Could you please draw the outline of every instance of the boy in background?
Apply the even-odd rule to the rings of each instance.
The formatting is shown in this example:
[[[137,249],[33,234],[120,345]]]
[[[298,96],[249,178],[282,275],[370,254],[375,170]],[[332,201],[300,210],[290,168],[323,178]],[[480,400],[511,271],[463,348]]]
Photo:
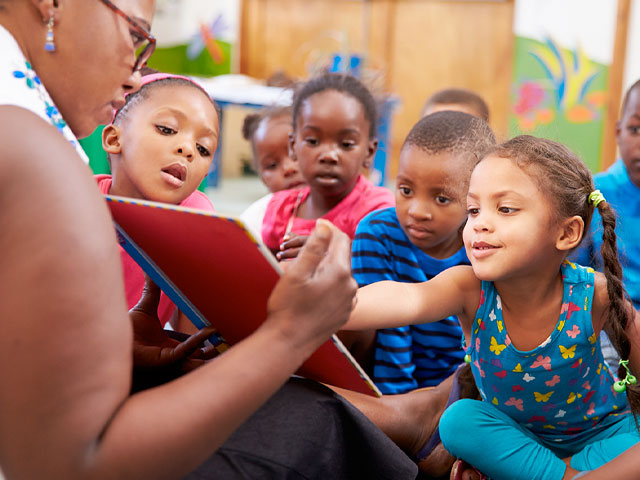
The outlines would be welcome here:
[[[482,119],[489,122],[489,110],[485,101],[477,94],[471,90],[456,88],[449,88],[438,91],[429,97],[422,109],[421,114],[421,118],[436,112],[448,110],[464,112]]]
[[[616,229],[619,252],[624,271],[623,275],[625,287],[636,309],[640,308],[640,244],[638,240],[640,236],[640,79],[629,88],[624,97],[621,112],[621,116],[616,125],[616,138],[621,157],[605,171],[594,176],[594,183],[618,214],[618,222]],[[598,269],[602,269],[602,258],[600,252],[602,241],[602,228],[597,210],[592,221],[592,230],[588,232],[574,258],[580,264],[593,266]]]
[[[605,171],[594,176],[594,183],[618,214],[618,221],[616,226],[617,244],[623,271],[624,285],[636,309],[640,309],[640,244],[638,240],[640,236],[640,80],[637,80],[627,91],[623,100],[620,118],[616,125],[616,138],[621,157]],[[587,233],[580,247],[573,256],[574,261],[582,265],[590,265],[602,271],[602,259],[600,251],[602,244],[602,225],[597,208],[591,223],[592,227]],[[617,367],[619,358],[604,331],[601,331],[601,341],[605,359],[611,367]]]
[[[485,151],[495,144],[494,134],[485,121],[465,113],[447,111],[433,114],[421,119],[413,128],[405,141],[400,154],[395,196],[397,206],[371,213],[359,223],[352,247],[352,266],[354,277],[360,286],[386,280],[416,283],[426,281],[449,267],[469,263],[463,245],[461,232],[467,218],[466,195],[469,179],[474,166]],[[456,317],[449,317],[438,322],[377,331],[374,356],[373,379],[384,394],[395,394],[407,392],[417,388],[437,385],[452,374],[463,361],[464,353],[461,348],[461,330]]]

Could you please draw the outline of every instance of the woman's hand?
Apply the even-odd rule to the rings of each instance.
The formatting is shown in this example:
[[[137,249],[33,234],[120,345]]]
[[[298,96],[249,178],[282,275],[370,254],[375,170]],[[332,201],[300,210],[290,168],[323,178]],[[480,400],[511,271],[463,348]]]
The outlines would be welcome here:
[[[291,263],[271,294],[268,304],[268,322],[276,323],[283,333],[304,342],[311,341],[314,345],[318,346],[345,323],[353,307],[357,284],[351,275],[350,260],[350,240],[346,235],[328,221],[319,220],[311,236],[303,238],[306,242],[296,260]]]
[[[308,236],[297,235],[293,233],[286,234],[280,247],[280,251],[276,253],[276,257],[279,261],[288,260],[296,258],[307,241]]]
[[[217,330],[213,327],[206,327],[182,342],[169,337],[167,333],[162,327],[157,315],[157,309],[160,296],[160,290],[145,274],[145,286],[140,301],[130,310],[129,314],[134,333],[133,358],[135,369],[152,369],[179,365],[182,371],[189,371],[201,365],[207,360],[216,356],[217,352],[213,346],[202,347],[202,343]]]

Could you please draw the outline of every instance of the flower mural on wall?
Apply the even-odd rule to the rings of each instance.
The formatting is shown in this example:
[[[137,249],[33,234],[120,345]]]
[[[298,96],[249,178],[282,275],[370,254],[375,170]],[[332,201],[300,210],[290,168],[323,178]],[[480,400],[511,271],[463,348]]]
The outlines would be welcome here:
[[[589,59],[579,47],[572,50],[564,49],[548,36],[543,43],[530,41],[529,49],[526,53],[539,68],[538,78],[524,76],[515,83],[516,99],[513,106],[513,111],[521,131],[526,132],[532,131],[539,125],[546,125],[552,122],[557,116],[561,116],[570,123],[587,123],[603,117],[606,94],[603,88],[595,88],[595,81],[598,76],[606,76],[607,68]]]
[[[616,20],[616,2],[604,2],[596,0],[515,0],[514,19],[514,61],[510,105],[508,117],[509,137],[525,133],[548,138],[564,143],[582,158],[589,168],[595,172],[601,169],[601,152],[606,116],[609,67],[612,61]]]

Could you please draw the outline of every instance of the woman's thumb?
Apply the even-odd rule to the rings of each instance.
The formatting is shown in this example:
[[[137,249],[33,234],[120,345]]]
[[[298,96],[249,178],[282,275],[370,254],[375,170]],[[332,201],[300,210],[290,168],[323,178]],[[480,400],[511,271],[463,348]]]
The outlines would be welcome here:
[[[294,264],[290,269],[298,273],[308,275],[312,275],[321,261],[327,253],[333,237],[333,226],[330,222],[323,219],[318,219],[315,228],[303,247],[300,252]]]

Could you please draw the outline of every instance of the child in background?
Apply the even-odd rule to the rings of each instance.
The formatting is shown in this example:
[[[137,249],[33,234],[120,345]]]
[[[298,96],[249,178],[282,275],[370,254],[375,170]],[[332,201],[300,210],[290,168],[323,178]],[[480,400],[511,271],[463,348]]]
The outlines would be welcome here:
[[[289,155],[289,137],[293,129],[292,124],[292,107],[275,107],[266,109],[258,113],[246,115],[243,125],[243,137],[251,143],[252,153],[252,166],[271,193],[253,203],[239,217],[259,236],[261,231],[265,211],[273,193],[282,190],[297,188],[304,184],[297,162]]]
[[[246,115],[243,125],[243,137],[251,143],[253,155],[252,166],[271,193],[283,190],[296,188],[304,184],[297,162],[289,156],[289,137],[293,130],[292,119],[292,107],[273,107],[256,114]]]
[[[616,457],[640,440],[629,405],[636,414],[639,410],[638,386],[629,371],[640,372],[640,340],[636,326],[640,318],[625,297],[615,241],[615,213],[599,192],[595,192],[590,172],[575,155],[559,143],[522,135],[499,146],[478,163],[471,176],[467,200],[468,218],[462,237],[472,265],[452,267],[424,284],[381,282],[361,288],[347,329],[392,327],[438,320],[452,314],[458,316],[464,336],[465,360],[472,365],[473,375],[483,401],[464,399],[452,404],[440,419],[439,429],[443,444],[452,453],[495,480],[569,479],[580,471],[593,469]],[[579,245],[595,209],[599,211],[606,235],[603,246],[604,274],[565,261],[567,254]],[[614,341],[623,358],[616,383],[602,358],[598,333],[605,327],[615,332]]]
[[[594,176],[595,187],[601,191],[615,209],[619,216],[617,228],[618,247],[623,267],[623,281],[635,308],[640,309],[640,245],[637,240],[640,235],[640,79],[627,90],[622,103],[621,116],[616,125],[616,137],[621,157],[609,169]],[[572,256],[572,260],[583,265],[589,265],[601,271],[603,263],[599,252],[603,242],[598,212],[594,212],[593,228],[588,231],[585,240],[578,251]],[[615,365],[619,358],[606,333],[602,331],[601,340],[608,365]]]
[[[262,228],[262,236],[265,243],[276,255],[279,260],[294,258],[319,218],[325,218],[353,238],[357,224],[368,212],[393,205],[393,195],[388,189],[373,186],[361,173],[362,168],[368,168],[377,149],[376,130],[376,107],[372,95],[362,83],[350,75],[329,73],[310,80],[295,95],[293,107],[293,131],[290,142],[291,157],[297,162],[307,186],[299,190],[287,190],[275,193],[267,207]]]
[[[636,309],[640,309],[640,244],[638,240],[640,236],[640,79],[629,88],[624,97],[620,118],[616,125],[616,137],[621,157],[606,171],[593,176],[595,185],[615,209],[619,216],[617,230],[618,245],[624,270],[623,275],[625,287],[629,294]],[[583,244],[574,257],[576,262],[586,265],[591,265],[602,271],[602,258],[599,252],[603,244],[601,229],[597,211],[594,215],[594,226],[588,233]]]
[[[495,137],[486,122],[463,112],[444,111],[423,118],[412,129],[406,139],[400,153],[396,187],[396,206],[371,213],[359,223],[352,246],[352,265],[354,277],[360,286],[386,280],[416,283],[426,281],[449,267],[469,263],[462,241],[462,229],[467,219],[466,194],[469,178],[475,165],[488,149],[495,145]],[[372,379],[384,394],[404,393],[419,387],[435,386],[451,375],[463,361],[464,352],[459,348],[462,335],[457,319],[454,315],[439,322],[377,330]]]
[[[455,88],[449,88],[437,92],[427,99],[421,111],[421,118],[436,112],[447,110],[459,111],[473,115],[488,122],[489,120],[489,110],[485,101],[477,94],[471,90]]]
[[[96,179],[102,193],[174,204],[182,206],[214,211],[209,198],[197,189],[207,173],[217,146],[219,126],[216,107],[206,92],[192,80],[178,76],[159,73],[142,77],[142,86],[139,91],[126,97],[126,104],[117,111],[111,124],[103,129],[103,147],[109,156],[112,175],[97,175]],[[130,309],[139,301],[145,283],[143,271],[131,257],[121,248],[121,256],[125,279],[126,297]],[[158,317],[164,326],[170,319],[175,329],[192,333],[197,331],[188,320],[179,318],[174,304],[162,293],[158,310]]]

